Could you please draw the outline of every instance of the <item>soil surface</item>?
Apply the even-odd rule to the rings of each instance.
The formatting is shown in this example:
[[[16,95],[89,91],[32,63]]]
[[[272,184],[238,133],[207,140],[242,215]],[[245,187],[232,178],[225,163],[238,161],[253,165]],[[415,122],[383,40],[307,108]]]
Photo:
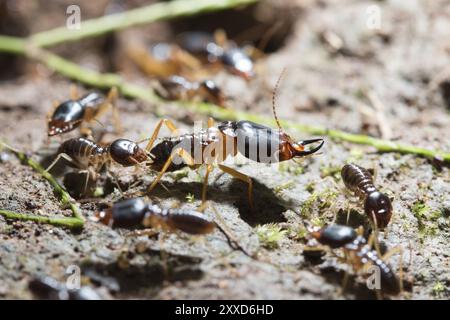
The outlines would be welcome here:
[[[387,229],[379,234],[381,249],[402,248],[387,261],[403,278],[404,291],[398,296],[383,295],[387,299],[448,299],[450,295],[450,168],[417,156],[375,152],[373,148],[334,141],[326,137],[326,143],[320,155],[277,165],[264,165],[239,159],[228,164],[254,179],[254,211],[249,209],[246,185],[215,168],[209,179],[207,216],[217,221],[220,228],[202,238],[163,232],[152,237],[132,235],[132,231],[104,226],[89,220],[97,209],[123,198],[111,179],[103,176],[97,182],[97,192],[104,192],[103,196],[78,199],[86,222],[82,232],[32,222],[12,221],[0,217],[0,298],[36,298],[27,287],[31,278],[45,274],[64,282],[68,267],[75,265],[81,269],[83,284],[90,286],[106,299],[124,298],[153,299],[377,299],[375,292],[366,287],[364,272],[350,272],[345,292],[341,290],[346,267],[332,252],[312,253],[304,249],[311,244],[305,228],[337,222],[371,229],[360,202],[344,190],[339,170],[345,163],[353,162],[376,171],[376,185],[393,199],[394,215]],[[181,31],[196,30],[212,31],[220,27],[239,42],[261,43],[268,30],[274,30],[265,49],[266,55],[256,61],[257,76],[249,82],[223,71],[211,77],[221,85],[232,108],[271,117],[271,91],[283,68],[287,70],[278,91],[277,108],[279,118],[383,138],[418,146],[450,152],[450,1],[293,1],[273,0],[247,8],[168,22],[160,22],[95,39],[59,46],[52,50],[82,65],[101,71],[119,72],[130,81],[146,85],[148,79],[124,55],[123,49],[132,38],[143,42],[170,41]],[[46,138],[46,117],[54,102],[68,99],[72,82],[22,58],[1,55],[0,138],[47,166],[62,138]],[[50,216],[71,216],[71,211],[63,208],[48,182],[4,149],[0,154],[0,208],[19,212]],[[126,138],[138,140],[148,137],[159,119],[154,112],[156,108],[180,128],[191,131],[194,121],[206,121],[205,117],[191,112],[176,103],[151,104],[119,98],[118,106]],[[16,25],[0,24],[1,33],[24,35],[63,25],[66,19],[65,8],[75,2],[15,1],[9,17]],[[168,207],[197,208],[200,204],[204,170],[186,170],[165,174],[160,185],[148,196],[152,201]],[[113,167],[128,199],[154,181],[155,172]],[[76,1],[81,6],[83,19],[103,15],[110,1]],[[370,28],[369,16],[379,8],[380,28]],[[263,225],[275,230],[280,239],[274,243],[267,240]],[[106,115],[95,129],[109,128],[111,120]],[[95,90],[78,84],[78,92],[83,93]],[[65,172],[53,172],[62,184]],[[108,142],[116,138],[112,132],[102,138]],[[291,132],[298,139],[310,138],[305,134]],[[132,1],[130,7],[141,6],[145,1]],[[78,132],[74,131],[63,138],[76,137]],[[161,136],[169,135],[168,130],[162,129]]]

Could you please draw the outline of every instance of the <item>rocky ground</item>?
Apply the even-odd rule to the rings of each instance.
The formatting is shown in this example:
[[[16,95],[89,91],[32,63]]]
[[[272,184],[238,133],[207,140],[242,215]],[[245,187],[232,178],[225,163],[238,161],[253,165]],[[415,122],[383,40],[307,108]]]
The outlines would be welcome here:
[[[88,220],[81,233],[31,222],[8,221],[0,217],[0,298],[33,298],[27,284],[32,277],[43,273],[64,281],[67,267],[74,265],[81,267],[84,282],[106,298],[185,299],[335,299],[376,298],[376,294],[365,286],[364,275],[351,273],[345,293],[340,290],[346,267],[329,252],[321,255],[304,253],[308,239],[306,226],[323,226],[333,221],[369,227],[361,205],[345,192],[339,173],[344,163],[353,162],[376,170],[376,185],[393,198],[394,216],[387,230],[380,233],[380,242],[384,248],[402,247],[402,254],[394,254],[388,261],[400,274],[401,259],[405,291],[400,295],[383,297],[395,299],[448,299],[450,290],[450,177],[448,168],[416,156],[374,152],[373,148],[334,141],[325,137],[326,143],[321,154],[301,161],[268,166],[239,160],[229,165],[254,178],[255,210],[250,212],[246,196],[246,185],[217,170],[212,174],[208,191],[209,205],[205,213],[222,227],[204,237],[162,233],[154,237],[131,236],[128,230],[110,228]],[[278,92],[278,117],[298,122],[387,138],[400,142],[449,152],[450,148],[450,1],[444,1],[362,1],[293,1],[268,1],[243,11],[215,14],[128,30],[117,35],[58,47],[56,51],[83,65],[102,71],[119,71],[131,81],[145,83],[146,78],[120,53],[125,41],[132,37],[146,41],[164,40],[183,30],[224,28],[234,38],[260,24],[272,25],[283,20],[269,43],[266,56],[257,62],[257,77],[248,83],[223,71],[213,77],[229,96],[229,104],[239,110],[271,116],[271,91],[283,67],[287,71]],[[5,70],[0,87],[0,137],[16,148],[25,151],[40,162],[54,151],[60,139],[47,140],[45,118],[54,101],[68,99],[71,82],[23,59],[1,56],[0,63]],[[62,208],[49,183],[6,151],[2,151],[0,161],[0,208],[26,213],[69,216],[72,212]],[[183,129],[191,130],[193,122],[207,119],[174,103],[155,105],[121,98],[118,103],[126,138],[138,140],[149,135],[159,118],[154,115],[156,108]],[[203,171],[184,170],[163,176],[163,183],[167,190],[160,186],[150,195],[151,200],[163,205],[195,208],[200,205]],[[64,3],[48,7],[43,0],[36,19],[27,19],[33,2],[17,1],[25,32],[35,32],[64,24]],[[101,197],[79,200],[83,215],[88,219],[99,207],[122,197],[103,177],[97,184],[106,193]],[[128,198],[152,182],[154,173],[114,168],[123,185],[139,181],[143,182],[125,191]],[[382,11],[380,29],[368,28],[367,21],[374,4]],[[87,1],[79,1],[88,18],[100,15],[100,6],[92,8]],[[292,132],[299,139],[310,136]],[[80,91],[92,90],[79,86]],[[115,138],[111,133],[105,139]]]

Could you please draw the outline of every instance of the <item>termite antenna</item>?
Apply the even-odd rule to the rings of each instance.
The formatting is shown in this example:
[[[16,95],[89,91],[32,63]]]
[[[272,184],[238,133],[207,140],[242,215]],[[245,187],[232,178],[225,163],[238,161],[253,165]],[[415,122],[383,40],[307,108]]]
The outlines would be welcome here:
[[[276,83],[273,91],[272,100],[272,107],[275,120],[277,125],[281,132],[283,130],[280,124],[276,111],[276,97],[278,88],[282,78],[286,71],[286,67],[284,67]]]

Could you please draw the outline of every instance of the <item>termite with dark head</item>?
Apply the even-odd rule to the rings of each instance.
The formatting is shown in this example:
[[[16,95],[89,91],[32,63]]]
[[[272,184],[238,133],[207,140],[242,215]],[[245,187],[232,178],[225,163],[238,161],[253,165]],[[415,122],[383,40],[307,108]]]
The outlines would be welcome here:
[[[155,92],[161,97],[168,100],[179,100],[192,101],[199,100],[205,102],[209,102],[221,106],[225,106],[225,97],[218,85],[212,80],[196,81],[192,81],[180,76],[173,76],[159,81],[161,88],[156,88]]]
[[[79,127],[84,122],[98,121],[98,118],[103,114],[110,109],[112,110],[114,123],[116,129],[120,134],[121,130],[121,127],[117,109],[116,110],[115,101],[117,98],[117,89],[112,87],[106,99],[97,93],[90,93],[78,98],[75,91],[72,92],[72,99],[65,101],[62,103],[57,105],[53,112],[48,119],[48,136],[53,136],[63,134],[71,131]]]
[[[107,145],[103,146],[98,144],[93,141],[86,138],[75,138],[64,141],[58,149],[58,155],[51,165],[45,170],[48,171],[62,158],[68,161],[70,165],[87,173],[86,178],[85,186],[84,190],[86,190],[89,177],[95,178],[97,174],[103,166],[116,163],[124,167],[134,166],[150,160],[149,155],[134,142],[127,139],[118,139]]]
[[[164,208],[155,204],[147,203],[141,198],[135,198],[126,200],[116,203],[111,207],[96,213],[95,219],[109,226],[129,228],[141,225],[145,227],[160,228],[171,232],[180,231],[190,234],[198,235],[205,234],[212,232],[215,227],[215,223],[205,217],[203,214],[193,210],[169,208]]]
[[[341,171],[341,175],[345,186],[359,197],[364,200],[364,209],[370,220],[374,223],[376,227],[383,229],[387,226],[391,218],[393,209],[389,197],[385,194],[378,191],[374,185],[372,176],[368,170],[355,164],[346,164]]]
[[[399,280],[390,266],[384,261],[385,259],[380,256],[376,250],[373,250],[370,244],[364,237],[360,235],[352,228],[348,226],[333,224],[325,227],[311,234],[318,242],[331,248],[334,249],[342,248],[346,258],[346,262],[351,264],[356,271],[361,270],[367,265],[372,265],[378,268],[380,277],[381,292],[388,294],[396,295],[401,292],[401,286]]]
[[[202,32],[188,32],[181,34],[178,38],[178,42],[183,49],[195,55],[206,57],[208,62],[213,63],[218,62],[224,66],[230,72],[243,78],[249,80],[255,75],[254,70],[254,65],[252,60],[245,50],[237,46],[233,41],[226,39],[226,35],[223,31],[217,30],[213,36],[213,34]]]

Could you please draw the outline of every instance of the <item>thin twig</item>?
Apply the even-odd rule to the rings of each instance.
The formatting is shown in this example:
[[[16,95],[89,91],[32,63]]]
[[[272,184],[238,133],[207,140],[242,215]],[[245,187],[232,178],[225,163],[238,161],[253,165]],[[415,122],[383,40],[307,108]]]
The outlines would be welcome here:
[[[208,12],[217,11],[240,6],[248,5],[256,2],[260,0],[175,0],[177,1],[161,2],[123,12],[81,22],[81,28],[76,30],[68,30],[65,26],[50,30],[34,34],[30,39],[36,46],[43,47],[47,47],[62,43],[73,42],[81,39],[93,37],[128,28],[161,20],[165,20]]]
[[[28,157],[23,153],[8,145],[0,141],[0,145],[12,152],[18,157],[18,159],[32,168],[44,177],[52,186],[56,194],[58,195],[62,205],[70,208],[73,214],[73,217],[49,217],[27,214],[18,213],[6,210],[0,209],[0,215],[4,216],[5,218],[32,221],[67,227],[73,229],[81,229],[84,225],[84,219],[78,206],[72,200],[70,196],[51,174],[43,169],[39,164]]]
[[[150,89],[127,83],[123,78],[115,74],[102,74],[82,67],[54,54],[41,50],[36,49],[36,45],[41,46],[47,46],[68,41],[73,41],[83,38],[95,36],[134,25],[146,23],[160,19],[166,19],[184,15],[190,15],[206,11],[218,10],[256,2],[255,0],[179,0],[164,4],[157,4],[115,15],[91,20],[84,22],[82,30],[68,32],[64,27],[44,32],[31,37],[32,41],[12,37],[0,36],[0,51],[16,54],[23,54],[41,62],[49,68],[67,77],[98,88],[110,88],[114,86],[118,88],[122,95],[132,98],[137,98],[154,103],[161,101]],[[450,153],[439,150],[433,150],[375,138],[364,135],[353,134],[338,130],[333,130],[322,127],[305,125],[284,121],[279,121],[283,126],[311,134],[317,135],[328,136],[336,140],[371,146],[381,152],[396,152],[404,154],[413,154],[450,163]],[[271,118],[239,111],[234,111],[230,109],[224,109],[210,104],[200,103],[183,104],[179,103],[179,107],[186,107],[195,112],[212,116],[220,120],[249,120],[273,126],[275,122]],[[157,13],[151,13],[149,17],[144,16],[154,9]],[[124,17],[130,19],[129,13],[132,21],[125,21]]]

